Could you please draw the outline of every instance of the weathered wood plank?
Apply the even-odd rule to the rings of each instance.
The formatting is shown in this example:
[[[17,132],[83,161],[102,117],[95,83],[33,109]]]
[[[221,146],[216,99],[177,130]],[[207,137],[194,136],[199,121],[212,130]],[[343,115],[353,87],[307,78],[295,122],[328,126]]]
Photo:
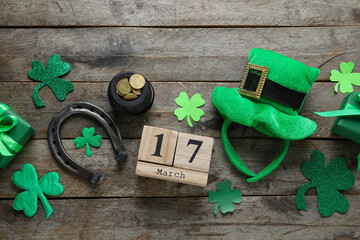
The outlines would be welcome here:
[[[50,219],[46,219],[43,209],[39,206],[37,214],[30,219],[13,209],[11,200],[0,200],[0,239],[6,239],[143,239],[239,239],[239,235],[245,239],[310,239],[358,239],[360,235],[359,227],[360,201],[360,196],[348,196],[350,203],[350,210],[345,214],[334,213],[333,217],[325,218],[321,217],[317,209],[316,196],[307,197],[308,212],[296,210],[294,196],[284,197],[263,196],[261,197],[243,197],[240,205],[236,203],[234,213],[214,216],[213,211],[214,204],[209,204],[206,198],[167,198],[103,199],[84,199],[50,200],[54,212]]]
[[[59,112],[70,103],[85,101],[95,104],[102,108],[113,116],[121,132],[123,138],[141,138],[143,124],[158,127],[163,127],[183,132],[209,136],[215,138],[220,138],[220,131],[223,120],[213,105],[211,99],[212,90],[217,86],[238,87],[238,83],[206,83],[188,82],[184,83],[154,82],[153,85],[155,89],[155,100],[153,106],[147,113],[140,115],[123,115],[115,113],[110,106],[107,96],[108,83],[75,83],[74,91],[69,94],[64,103],[57,100],[48,87],[44,87],[40,92],[40,95],[46,105],[44,108],[37,109],[33,103],[32,92],[37,83],[29,80],[26,82],[19,83],[9,82],[0,83],[0,91],[1,95],[0,100],[7,104],[16,112],[33,125],[36,130],[34,138],[39,139],[47,138],[47,131],[48,125],[53,116]],[[335,83],[327,83],[322,82],[315,83],[308,96],[301,112],[301,115],[312,119],[318,124],[318,128],[311,138],[339,138],[339,136],[331,133],[331,128],[335,118],[323,118],[312,113],[315,111],[326,111],[335,110],[339,108],[345,95],[339,93],[335,95],[334,88]],[[205,112],[205,114],[198,123],[194,122],[194,127],[190,128],[185,121],[179,123],[172,112],[178,107],[174,101],[181,91],[185,91],[191,96],[196,93],[200,93],[207,103],[202,108]],[[63,138],[73,138],[77,137],[73,130],[94,125],[94,121],[90,120],[85,117],[78,116],[73,118],[63,125],[62,134]],[[238,138],[257,137],[267,137],[252,128],[234,124],[229,131],[229,136]],[[100,127],[99,134],[105,135]],[[355,87],[355,91],[359,91],[360,87]]]
[[[311,152],[315,150],[323,151],[328,161],[337,156],[344,156],[348,161],[349,168],[355,173],[356,181],[360,180],[357,171],[357,156],[359,152],[357,144],[343,140],[336,141],[326,140],[308,140],[293,142],[283,162],[272,174],[256,183],[247,183],[244,176],[228,160],[222,148],[221,140],[215,139],[209,174],[208,186],[204,188],[136,176],[135,171],[140,140],[125,140],[124,144],[128,152],[128,158],[118,163],[114,159],[114,154],[109,140],[103,140],[100,149],[92,148],[93,158],[85,157],[85,149],[75,150],[73,140],[64,140],[63,143],[70,155],[83,164],[102,174],[99,184],[94,185],[67,172],[56,162],[51,154],[46,140],[31,140],[22,151],[6,169],[0,171],[0,198],[14,198],[21,190],[14,185],[10,180],[13,173],[21,168],[22,164],[29,163],[34,165],[40,177],[50,171],[58,171],[65,188],[65,193],[59,198],[66,197],[165,197],[188,196],[206,196],[208,191],[215,188],[217,182],[228,179],[232,180],[235,186],[243,190],[243,195],[294,195],[300,186],[307,181],[300,171],[301,161],[309,161]],[[281,140],[251,139],[237,140],[232,140],[235,149],[250,169],[256,173],[268,165],[281,149]],[[359,194],[360,186],[356,184],[345,194]],[[316,191],[309,191],[313,195]]]
[[[360,42],[352,39],[360,39],[360,27],[354,26],[347,27],[291,28],[230,28],[226,29],[216,28],[164,29],[154,28],[76,28],[64,29],[60,28],[52,29],[0,29],[0,81],[28,81],[27,73],[31,68],[31,62],[35,59],[45,63],[52,54],[57,53],[61,55],[63,59],[72,65],[72,69],[65,78],[74,81],[104,81],[109,80],[120,71],[130,70],[142,73],[151,81],[240,81],[247,59],[248,53],[251,48],[258,47],[276,51],[294,58],[305,63],[309,66],[321,68],[320,80],[328,80],[332,69],[337,69],[342,61],[349,61],[360,62]],[[360,65],[356,64],[355,71],[360,71]]]
[[[318,81],[328,81],[331,69],[337,68],[342,61],[360,62],[360,42],[353,39],[360,39],[360,6],[357,0],[335,3],[324,0],[316,2],[279,0],[266,2],[256,0],[248,2],[209,0],[196,1],[148,2],[127,0],[123,1],[53,1],[18,1],[0,0],[0,27],[18,26],[87,26],[92,28],[0,29],[0,98],[38,129],[35,136],[5,171],[0,169],[0,239],[103,239],[107,238],[174,239],[192,238],[201,239],[218,238],[235,239],[293,239],[359,239],[359,189],[357,185],[345,192],[350,200],[350,211],[344,215],[336,214],[330,218],[322,218],[318,212],[313,189],[309,191],[307,212],[297,211],[294,201],[296,191],[306,180],[299,170],[302,160],[309,160],[311,151],[318,149],[325,153],[327,161],[338,155],[345,155],[358,183],[357,164],[358,145],[330,134],[333,119],[318,117],[311,112],[338,109],[344,95],[333,93],[333,83],[316,83],[303,108],[302,115],[315,120],[319,126],[312,139],[293,143],[285,160],[276,171],[260,182],[247,184],[244,176],[237,171],[226,158],[219,138],[221,119],[210,100],[212,89],[218,85],[237,87],[247,60],[248,51],[255,46],[280,52],[322,70]],[[166,127],[177,130],[216,138],[210,170],[209,185],[203,188],[135,176],[135,168],[141,130],[144,124]],[[110,142],[102,128],[83,117],[75,117],[65,124],[62,134],[66,148],[78,161],[103,174],[99,184],[94,186],[64,171],[53,158],[45,141],[48,123],[52,117],[68,104],[77,101],[87,101],[97,104],[115,117],[124,138],[129,157],[120,163],[115,162]],[[46,220],[41,204],[36,216],[30,219],[12,208],[13,199],[21,190],[11,183],[10,176],[25,163],[33,163],[40,176],[50,171],[59,171],[66,193],[49,201],[56,211],[50,219]],[[119,116],[112,111],[106,97],[107,83],[117,72],[126,70],[139,71],[155,84],[156,98],[152,111],[140,116]],[[75,82],[75,90],[65,102],[58,102],[49,89],[43,89],[40,94],[47,105],[44,109],[35,109],[30,95],[36,84],[26,77],[31,67],[31,60],[38,59],[44,63],[54,52],[72,64],[72,71],[64,78]],[[264,168],[280,149],[281,141],[268,139],[250,128],[234,127],[229,132],[233,143],[239,154],[255,173]],[[212,216],[213,205],[207,203],[208,190],[215,189],[216,182],[231,178],[235,187],[243,191],[243,202],[233,214]],[[204,118],[191,129],[184,122],[178,123],[172,112],[176,107],[173,101],[180,91],[186,91],[191,95],[199,91],[206,101]],[[104,138],[101,148],[93,149],[94,157],[86,158],[83,150],[75,150],[72,139],[78,136],[82,127],[95,125]],[[93,28],[97,26],[145,26],[178,27],[220,26],[225,25],[231,28]],[[302,26],[341,26],[346,27],[297,27]],[[356,65],[355,71],[360,72],[360,66]],[[314,138],[324,138],[329,140],[314,140]],[[292,28],[278,26],[298,26]],[[218,83],[222,81],[235,83]]]
[[[250,1],[230,1],[212,0],[190,1],[180,0],[165,1],[161,0],[151,1],[135,1],[131,0],[115,1],[77,0],[79,1],[59,0],[44,1],[36,0],[29,1],[23,0],[18,1],[2,0],[0,4],[0,26],[224,26],[312,26],[335,25],[354,25],[360,23],[360,7],[357,0],[334,2],[329,2],[325,0],[317,1],[291,1],[287,0],[265,1],[258,0]]]

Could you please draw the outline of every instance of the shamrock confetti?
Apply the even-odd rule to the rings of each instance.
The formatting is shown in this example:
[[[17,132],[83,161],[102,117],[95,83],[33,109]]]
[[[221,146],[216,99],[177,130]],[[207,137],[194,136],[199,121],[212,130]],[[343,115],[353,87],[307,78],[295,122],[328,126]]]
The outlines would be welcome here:
[[[99,135],[95,135],[94,137],[95,132],[95,128],[93,127],[89,128],[83,128],[82,132],[83,136],[84,137],[78,137],[74,139],[74,142],[77,149],[79,149],[85,146],[86,146],[86,155],[89,157],[93,156],[92,155],[90,148],[90,144],[92,147],[98,147],[100,146],[100,142],[102,139],[103,138]]]
[[[55,54],[50,57],[45,70],[41,62],[35,59],[32,63],[33,70],[28,72],[28,76],[33,80],[41,82],[38,86],[36,86],[33,92],[33,99],[37,107],[41,107],[45,106],[45,105],[39,96],[39,90],[46,85],[48,85],[55,95],[58,100],[63,101],[65,100],[67,94],[74,89],[74,85],[70,82],[66,80],[57,77],[64,75],[70,71],[71,67],[69,63],[63,62],[57,54]]]
[[[332,81],[339,82],[334,86],[335,92],[338,92],[338,87],[340,84],[340,89],[341,93],[349,93],[353,91],[353,87],[352,84],[357,85],[355,86],[360,86],[360,73],[350,73],[353,71],[354,67],[354,63],[352,62],[342,62],[340,65],[341,74],[338,70],[331,70],[331,74],[330,79]]]
[[[56,172],[52,172],[45,174],[38,182],[38,177],[35,168],[30,164],[24,164],[20,171],[15,172],[12,176],[12,180],[15,185],[22,189],[27,190],[17,195],[14,201],[13,206],[15,210],[19,211],[23,210],[25,215],[28,217],[34,216],[37,211],[38,197],[42,203],[47,217],[48,218],[53,214],[53,210],[50,204],[44,194],[55,196],[60,195],[64,192],[64,186],[59,182],[60,178],[59,174]]]
[[[181,108],[177,108],[174,112],[174,116],[175,114],[177,116],[179,121],[182,121],[186,116],[187,120],[187,122],[191,128],[193,125],[191,121],[191,117],[194,121],[198,122],[203,115],[204,115],[204,111],[198,108],[199,107],[203,106],[206,102],[200,97],[202,96],[198,93],[193,95],[190,100],[189,100],[188,96],[186,92],[181,92],[177,98],[175,99],[175,103]]]
[[[337,157],[332,160],[325,166],[325,157],[321,151],[315,151],[311,154],[311,158],[310,162],[306,161],[302,162],[301,171],[305,177],[311,180],[300,187],[296,195],[296,205],[298,209],[307,211],[305,199],[305,194],[308,189],[314,187],[316,188],[318,197],[318,208],[321,215],[325,217],[331,216],[336,211],[340,213],[345,213],[349,208],[349,203],[345,196],[344,196],[337,190],[346,190],[352,187],[354,183],[354,175],[347,167],[346,159],[342,157]]]
[[[214,207],[214,214],[217,214],[217,210],[219,206],[222,213],[232,212],[234,211],[234,207],[232,203],[240,203],[241,201],[242,192],[239,190],[235,189],[231,190],[232,182],[229,180],[225,180],[227,181],[217,183],[216,187],[217,187],[218,191],[209,191],[209,195],[208,200],[209,203],[217,203]]]

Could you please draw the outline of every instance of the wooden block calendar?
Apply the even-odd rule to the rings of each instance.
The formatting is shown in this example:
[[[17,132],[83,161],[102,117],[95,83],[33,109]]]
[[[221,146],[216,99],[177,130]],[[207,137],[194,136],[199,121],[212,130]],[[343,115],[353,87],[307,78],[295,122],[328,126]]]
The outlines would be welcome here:
[[[167,129],[148,126],[144,126],[140,145],[136,170],[136,174],[140,176],[148,177],[171,181],[205,187],[207,183],[214,139],[213,138],[190,134],[182,133]]]

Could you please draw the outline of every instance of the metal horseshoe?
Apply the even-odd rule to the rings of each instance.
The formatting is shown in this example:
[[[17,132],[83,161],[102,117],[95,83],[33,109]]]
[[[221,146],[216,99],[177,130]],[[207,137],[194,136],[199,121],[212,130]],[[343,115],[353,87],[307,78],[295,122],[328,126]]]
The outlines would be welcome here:
[[[119,129],[117,127],[113,119],[103,110],[96,105],[84,102],[77,103],[74,103],[69,105],[54,117],[51,121],[48,128],[48,142],[52,153],[56,160],[67,170],[79,176],[88,180],[94,185],[100,178],[100,174],[86,168],[71,157],[69,155],[66,151],[62,143],[60,136],[60,128],[64,120],[73,115],[78,114],[87,115],[94,118],[105,127],[110,137],[115,154],[115,160],[118,161],[126,157],[127,153],[122,140]]]

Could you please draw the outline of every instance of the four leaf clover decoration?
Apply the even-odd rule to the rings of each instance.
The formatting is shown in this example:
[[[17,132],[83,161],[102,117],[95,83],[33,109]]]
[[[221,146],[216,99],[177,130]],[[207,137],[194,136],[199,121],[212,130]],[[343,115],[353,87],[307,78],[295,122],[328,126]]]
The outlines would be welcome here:
[[[49,59],[45,70],[41,62],[37,60],[32,61],[32,65],[33,69],[28,72],[28,76],[33,80],[41,82],[38,86],[36,86],[33,92],[33,99],[37,107],[41,107],[45,106],[45,105],[39,96],[39,90],[46,85],[48,85],[58,100],[62,101],[65,100],[67,94],[74,89],[74,84],[66,80],[57,77],[59,77],[69,72],[71,68],[70,64],[65,62],[61,61],[60,56],[54,53]]]
[[[338,92],[338,87],[340,84],[340,89],[341,93],[349,93],[353,91],[353,87],[352,84],[357,85],[355,86],[360,86],[360,73],[352,73],[352,72],[354,68],[354,63],[352,62],[343,62],[340,64],[340,68],[341,72],[337,70],[331,70],[331,74],[330,79],[332,81],[339,82],[334,86],[335,92]]]
[[[38,182],[38,177],[35,168],[30,164],[24,164],[20,171],[15,172],[12,176],[12,180],[15,185],[25,190],[16,196],[13,205],[14,209],[19,211],[23,210],[25,215],[28,217],[34,216],[37,211],[38,199],[39,198],[43,205],[47,218],[49,218],[53,212],[53,210],[50,204],[44,194],[55,196],[60,195],[64,192],[64,186],[59,182],[60,178],[59,174],[56,172],[52,172],[45,174]]]
[[[175,109],[174,113],[178,118],[179,121],[182,121],[186,116],[187,120],[187,122],[191,128],[193,125],[191,121],[191,117],[196,122],[200,120],[200,117],[204,115],[204,111],[198,108],[199,107],[203,106],[205,103],[204,99],[202,99],[200,94],[198,93],[193,95],[190,100],[189,100],[188,96],[186,92],[181,92],[177,98],[176,97],[175,102],[180,108]]]
[[[242,192],[239,190],[235,189],[231,190],[232,182],[229,180],[225,180],[227,181],[217,183],[216,187],[217,187],[218,191],[209,191],[209,195],[208,200],[209,203],[217,203],[214,207],[214,214],[217,214],[217,210],[219,206],[222,213],[232,212],[234,211],[234,207],[232,203],[240,203],[241,201]]]
[[[99,135],[95,135],[94,137],[95,132],[95,128],[93,127],[89,128],[83,128],[82,132],[83,136],[84,137],[78,137],[74,139],[75,146],[78,150],[79,149],[85,146],[86,146],[86,155],[89,157],[93,156],[92,155],[90,148],[90,144],[92,147],[98,147],[100,146],[100,142],[102,139],[103,138]]]
[[[325,217],[331,216],[336,211],[340,213],[345,213],[349,208],[349,203],[346,197],[339,192],[339,190],[346,190],[352,187],[354,183],[354,175],[347,167],[346,159],[342,157],[337,157],[333,159],[325,166],[325,158],[322,152],[318,151],[314,151],[311,155],[311,160],[302,162],[301,171],[305,177],[311,180],[300,187],[296,195],[296,205],[299,210],[307,210],[305,199],[305,194],[308,189],[314,187],[316,188],[318,197],[318,208],[321,215]]]

